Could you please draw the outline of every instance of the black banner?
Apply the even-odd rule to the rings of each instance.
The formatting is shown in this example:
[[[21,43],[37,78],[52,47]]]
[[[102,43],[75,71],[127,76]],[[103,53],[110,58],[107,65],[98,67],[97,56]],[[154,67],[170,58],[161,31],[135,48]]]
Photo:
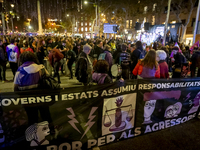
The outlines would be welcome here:
[[[89,149],[96,146],[100,146],[114,142],[161,130],[167,128],[184,123],[196,117],[198,113],[199,107],[200,91],[199,89],[200,83],[199,79],[187,79],[167,80],[157,79],[155,80],[133,80],[105,85],[100,86],[82,87],[63,89],[55,91],[27,91],[12,93],[4,93],[0,95],[1,114],[0,129],[0,148],[3,149],[41,149],[52,150]]]

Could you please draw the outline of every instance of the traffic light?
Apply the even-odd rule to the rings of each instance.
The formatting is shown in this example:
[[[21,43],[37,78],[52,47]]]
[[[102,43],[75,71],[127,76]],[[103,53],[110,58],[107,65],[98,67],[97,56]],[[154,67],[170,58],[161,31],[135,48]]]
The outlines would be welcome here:
[[[8,21],[9,19],[9,14],[7,12],[5,15],[5,21]]]

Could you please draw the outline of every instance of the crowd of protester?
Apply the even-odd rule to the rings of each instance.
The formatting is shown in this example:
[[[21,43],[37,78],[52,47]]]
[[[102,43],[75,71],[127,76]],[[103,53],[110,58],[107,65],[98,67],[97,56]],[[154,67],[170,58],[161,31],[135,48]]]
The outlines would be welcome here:
[[[60,74],[67,74],[67,69],[68,67],[70,80],[75,76],[77,80],[85,85],[95,83],[99,84],[110,83],[117,80],[139,79],[152,78],[177,78],[196,77],[200,77],[200,54],[199,45],[194,45],[193,47],[185,46],[181,43],[164,46],[161,43],[155,42],[150,45],[146,45],[146,43],[129,41],[119,38],[113,39],[95,38],[97,39],[76,38],[68,37],[46,36],[18,36],[4,36],[0,38],[0,80],[3,82],[11,82],[6,79],[6,70],[8,63],[13,75],[13,79],[15,86],[15,90],[37,88],[40,76],[40,70],[45,69],[46,73],[57,79],[58,83],[61,83]],[[117,76],[113,76],[113,72],[117,72]],[[73,65],[75,65],[75,74],[73,71]]]

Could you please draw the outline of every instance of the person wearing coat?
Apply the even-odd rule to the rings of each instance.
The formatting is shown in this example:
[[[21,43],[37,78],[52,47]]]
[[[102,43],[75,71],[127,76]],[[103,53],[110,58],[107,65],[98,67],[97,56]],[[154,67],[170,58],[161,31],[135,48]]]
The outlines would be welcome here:
[[[135,77],[136,75],[138,79],[153,78],[160,78],[160,68],[156,60],[156,51],[152,49],[152,50],[149,51],[144,58],[144,59],[138,61],[137,65],[136,66],[132,72]]]
[[[54,50],[53,48],[49,54],[49,61],[51,65],[54,69],[54,77],[56,77],[57,75],[58,83],[61,83],[60,79],[59,70],[60,66],[61,68],[62,63],[63,62],[61,62],[64,56],[58,49],[54,48]]]
[[[166,59],[167,55],[165,51],[163,50],[157,50],[156,53],[156,58],[158,62],[160,70],[160,78],[169,78],[168,68],[168,64],[166,63]]]

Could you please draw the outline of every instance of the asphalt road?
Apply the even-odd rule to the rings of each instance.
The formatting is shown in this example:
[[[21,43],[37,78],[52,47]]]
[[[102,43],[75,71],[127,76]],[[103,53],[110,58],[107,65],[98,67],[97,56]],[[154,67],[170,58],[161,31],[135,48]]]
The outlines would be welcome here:
[[[13,92],[14,90],[13,79],[13,75],[11,71],[12,70],[8,68],[6,71],[6,79],[10,81],[9,82],[5,82],[5,83],[0,82],[0,93],[7,92]],[[69,77],[63,74],[62,75],[60,71],[61,84],[59,85],[63,88],[71,87],[82,86],[82,84],[78,82],[79,81],[75,78],[77,77],[73,77],[73,79],[69,79]],[[55,78],[56,80],[58,79],[56,78]]]

